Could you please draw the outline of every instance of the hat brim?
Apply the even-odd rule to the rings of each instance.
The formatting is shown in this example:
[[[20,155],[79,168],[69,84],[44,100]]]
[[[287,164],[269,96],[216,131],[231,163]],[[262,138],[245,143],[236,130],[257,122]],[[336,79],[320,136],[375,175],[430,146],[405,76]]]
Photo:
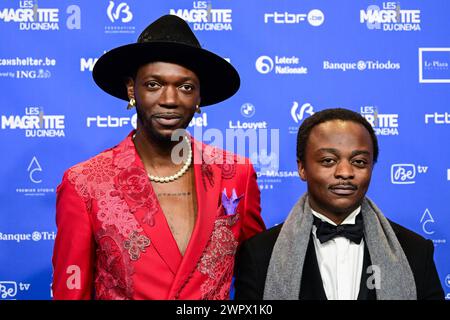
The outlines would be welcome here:
[[[93,76],[94,80],[99,87],[106,92],[120,99],[129,100],[126,87],[126,80],[141,66],[147,63],[159,61],[179,64],[194,72],[200,80],[201,100],[201,107],[218,103],[234,95],[240,87],[240,78],[238,73],[234,67],[224,59],[217,55],[204,49],[173,42],[149,42],[147,43],[136,43],[123,46],[113,49],[100,57],[96,63],[93,70]]]

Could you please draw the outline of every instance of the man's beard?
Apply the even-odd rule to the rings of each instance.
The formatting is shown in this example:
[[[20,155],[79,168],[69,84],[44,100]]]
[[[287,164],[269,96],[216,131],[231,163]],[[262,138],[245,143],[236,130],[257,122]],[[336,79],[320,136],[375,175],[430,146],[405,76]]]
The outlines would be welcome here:
[[[145,132],[148,138],[154,141],[163,146],[169,147],[173,145],[174,143],[178,143],[178,141],[173,141],[171,136],[162,134],[156,130],[153,126],[151,122],[152,120],[139,110],[139,108],[136,108],[137,118],[138,123],[140,122],[142,128]],[[188,120],[187,123],[184,123],[181,128],[184,129],[188,126],[189,122]]]

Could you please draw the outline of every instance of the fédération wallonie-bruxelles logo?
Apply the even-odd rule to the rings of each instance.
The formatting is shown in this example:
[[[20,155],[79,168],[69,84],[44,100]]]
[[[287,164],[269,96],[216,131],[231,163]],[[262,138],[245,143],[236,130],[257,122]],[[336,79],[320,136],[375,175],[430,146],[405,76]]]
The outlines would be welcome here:
[[[4,8],[0,9],[0,19],[5,23],[13,22],[19,24],[19,30],[48,31],[56,31],[60,29],[60,8],[44,8],[38,6],[38,1],[34,0],[20,0],[17,8]],[[79,6],[75,5],[69,5],[66,10],[68,16],[66,22],[67,29],[72,30],[81,28],[81,11]]]

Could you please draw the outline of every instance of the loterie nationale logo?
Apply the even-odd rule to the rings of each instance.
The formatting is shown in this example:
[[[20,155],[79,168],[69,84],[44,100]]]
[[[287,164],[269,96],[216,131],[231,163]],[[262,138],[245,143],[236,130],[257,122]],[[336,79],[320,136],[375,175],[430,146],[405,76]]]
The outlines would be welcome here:
[[[383,2],[381,6],[375,5],[370,5],[364,10],[360,10],[360,23],[364,23],[369,30],[396,31],[421,31],[421,11],[402,7],[398,2]]]
[[[278,56],[272,57],[264,55],[257,58],[255,62],[255,67],[258,72],[262,74],[268,74],[272,72],[276,74],[307,74],[309,69],[305,66],[301,65],[299,57],[295,56]]]
[[[191,24],[194,31],[232,31],[232,9],[214,8],[211,1],[194,1],[192,9],[170,9],[169,13],[177,16],[183,19],[187,22]]]
[[[25,115],[1,115],[1,130],[23,130],[27,138],[61,138],[65,137],[65,115],[53,115],[45,114],[43,107],[25,107]]]

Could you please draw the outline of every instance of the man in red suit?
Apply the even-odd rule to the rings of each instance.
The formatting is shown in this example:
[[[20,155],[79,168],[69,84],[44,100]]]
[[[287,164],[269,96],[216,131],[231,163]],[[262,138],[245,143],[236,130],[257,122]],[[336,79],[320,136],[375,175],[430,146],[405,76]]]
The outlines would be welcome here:
[[[136,43],[116,48],[103,55],[94,66],[93,76],[98,86],[111,95],[129,101],[129,108],[136,107],[138,118],[136,131],[131,132],[122,142],[92,158],[67,170],[57,191],[57,207],[56,218],[58,230],[53,254],[53,294],[55,299],[228,299],[233,270],[236,247],[244,240],[266,229],[260,214],[260,196],[254,169],[247,159],[219,149],[205,145],[189,136],[184,130],[200,107],[213,104],[229,98],[238,90],[240,82],[238,73],[228,62],[211,52],[204,50],[185,21],[171,14],[157,19],[143,31]]]

